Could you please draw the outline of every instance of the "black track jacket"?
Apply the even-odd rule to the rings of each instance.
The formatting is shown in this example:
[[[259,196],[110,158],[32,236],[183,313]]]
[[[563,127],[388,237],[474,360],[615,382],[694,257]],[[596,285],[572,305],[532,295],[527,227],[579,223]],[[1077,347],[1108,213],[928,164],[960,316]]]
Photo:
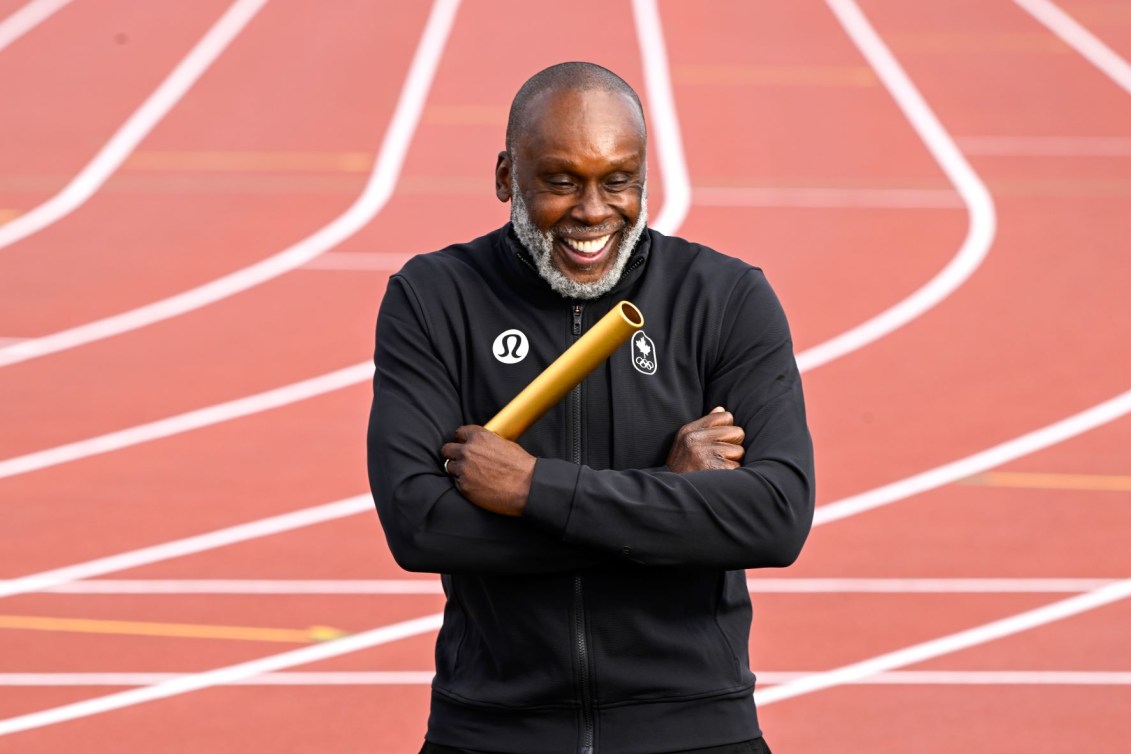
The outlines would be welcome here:
[[[541,279],[508,225],[479,239],[414,258],[389,281],[377,323],[375,382],[368,451],[371,487],[389,545],[398,564],[411,571],[442,572],[447,601],[437,647],[428,740],[444,745],[515,754],[648,754],[737,742],[759,736],[747,647],[752,612],[743,568],[786,566],[795,560],[811,527],[814,459],[786,317],[760,269],[696,244],[647,230],[613,292],[584,303],[565,300]],[[466,501],[442,469],[439,450],[461,424],[483,424],[622,298],[635,303],[645,316],[644,328],[518,440],[537,460],[525,515],[514,519],[486,512]],[[677,474],[663,467],[677,429],[721,404],[747,434],[742,468]]]

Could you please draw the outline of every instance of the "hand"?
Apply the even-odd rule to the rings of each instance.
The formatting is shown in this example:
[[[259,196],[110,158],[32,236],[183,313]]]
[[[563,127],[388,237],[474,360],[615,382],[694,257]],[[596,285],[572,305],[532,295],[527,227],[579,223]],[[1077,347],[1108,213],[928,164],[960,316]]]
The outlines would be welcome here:
[[[536,459],[515,443],[504,439],[480,426],[468,425],[457,428],[455,441],[441,447],[441,458],[447,459],[446,472],[452,477],[457,489],[471,502],[480,508],[503,515],[518,516],[522,515],[528,497]]]
[[[707,415],[685,425],[678,431],[666,462],[668,468],[678,473],[714,469],[733,469],[738,467],[744,455],[742,444],[746,435],[741,427],[734,425],[733,416],[722,407],[716,407]]]

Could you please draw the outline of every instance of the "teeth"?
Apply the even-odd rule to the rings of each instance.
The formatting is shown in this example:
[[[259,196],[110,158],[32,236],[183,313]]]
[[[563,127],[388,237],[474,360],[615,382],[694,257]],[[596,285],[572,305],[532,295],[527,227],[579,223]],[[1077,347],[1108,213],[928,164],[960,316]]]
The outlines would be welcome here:
[[[589,241],[581,241],[568,238],[564,239],[566,244],[575,251],[585,254],[593,254],[601,250],[607,242],[611,234]]]

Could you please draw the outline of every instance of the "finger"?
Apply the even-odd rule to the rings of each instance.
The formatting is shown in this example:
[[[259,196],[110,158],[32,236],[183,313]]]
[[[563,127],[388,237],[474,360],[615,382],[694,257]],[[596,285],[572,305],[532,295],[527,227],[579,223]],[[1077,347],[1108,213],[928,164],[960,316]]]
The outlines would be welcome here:
[[[731,425],[727,426],[712,428],[711,431],[716,442],[722,442],[740,445],[745,441],[745,433],[743,429],[736,425]]]
[[[720,426],[698,429],[689,434],[688,439],[689,443],[701,445],[720,443],[741,444],[745,438],[745,433],[741,428],[733,425]]]
[[[712,427],[733,425],[734,421],[733,413],[723,410],[715,410],[698,420],[705,427]]]
[[[733,417],[727,412],[714,412],[690,422],[682,427],[679,434],[685,437],[690,438],[703,431],[719,426],[729,426],[733,424]]]
[[[464,447],[462,443],[456,442],[451,442],[443,445],[440,451],[441,461],[450,459],[454,461],[462,457],[464,453]]]
[[[710,413],[714,414],[715,413],[724,412],[725,408],[721,406],[718,406],[713,409],[712,409]]]
[[[744,456],[745,452],[742,446],[728,443],[722,443],[715,446],[714,451],[720,458],[730,461],[736,462],[741,461]]]

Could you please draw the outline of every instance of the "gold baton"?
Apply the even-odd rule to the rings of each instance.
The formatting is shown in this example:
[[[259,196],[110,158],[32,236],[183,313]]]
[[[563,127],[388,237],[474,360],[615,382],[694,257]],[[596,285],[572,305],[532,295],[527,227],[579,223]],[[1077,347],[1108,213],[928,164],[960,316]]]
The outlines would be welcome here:
[[[621,301],[540,374],[484,426],[496,434],[508,440],[515,440],[539,418],[562,398],[638,330],[643,327],[643,314],[629,301]]]

